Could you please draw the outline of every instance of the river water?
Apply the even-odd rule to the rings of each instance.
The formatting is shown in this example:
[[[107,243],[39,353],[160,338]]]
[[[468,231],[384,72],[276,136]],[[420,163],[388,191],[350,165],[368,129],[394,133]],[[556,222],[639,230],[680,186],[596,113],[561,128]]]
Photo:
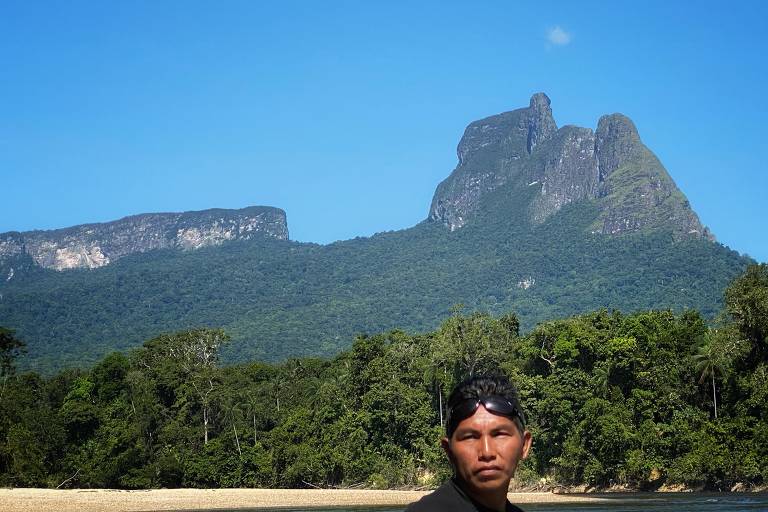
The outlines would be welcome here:
[[[621,495],[615,498],[611,497],[609,502],[574,504],[526,504],[520,507],[526,511],[535,512],[671,512],[693,512],[698,511],[709,512],[768,512],[768,495],[764,494],[754,495],[746,494],[742,495],[728,494],[697,494],[693,495],[677,494],[675,495],[647,495],[636,497]],[[354,507],[350,508],[283,508],[270,510],[284,512],[402,512],[404,507]],[[266,509],[254,509],[262,512]],[[242,508],[235,512],[243,512]],[[222,512],[220,508],[216,512]]]

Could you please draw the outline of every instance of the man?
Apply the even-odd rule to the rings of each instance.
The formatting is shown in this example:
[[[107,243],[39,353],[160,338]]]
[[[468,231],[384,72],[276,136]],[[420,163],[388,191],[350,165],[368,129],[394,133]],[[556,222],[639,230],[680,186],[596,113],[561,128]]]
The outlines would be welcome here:
[[[456,387],[449,398],[446,422],[446,436],[440,442],[454,469],[454,477],[435,491],[407,507],[405,512],[429,512],[433,511],[450,512],[523,512],[507,500],[508,485],[520,461],[526,458],[531,446],[531,434],[525,428],[525,420],[516,390],[504,376],[474,376]]]

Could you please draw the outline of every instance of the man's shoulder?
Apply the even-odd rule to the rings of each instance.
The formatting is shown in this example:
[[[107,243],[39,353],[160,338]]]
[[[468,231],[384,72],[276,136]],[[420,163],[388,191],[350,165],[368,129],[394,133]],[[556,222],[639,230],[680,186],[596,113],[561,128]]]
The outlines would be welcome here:
[[[434,511],[449,512],[476,512],[480,510],[486,510],[484,507],[476,505],[461,491],[458,488],[454,482],[448,480],[432,493],[424,496],[418,501],[407,506],[404,512],[430,512]],[[524,512],[522,509],[508,502],[506,512]]]
[[[404,512],[429,512],[434,511],[461,512],[473,509],[467,507],[467,503],[462,498],[455,488],[454,484],[449,480],[441,485],[440,487],[431,493],[424,496],[419,500],[409,505]]]

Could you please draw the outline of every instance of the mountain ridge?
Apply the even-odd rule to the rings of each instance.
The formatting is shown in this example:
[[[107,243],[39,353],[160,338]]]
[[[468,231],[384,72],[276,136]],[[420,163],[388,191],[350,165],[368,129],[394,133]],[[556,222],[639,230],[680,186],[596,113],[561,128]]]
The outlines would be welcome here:
[[[630,119],[616,114],[602,117],[596,130],[567,125],[557,129],[546,95],[534,95],[528,107],[470,123],[458,147],[459,166],[436,188],[428,218],[412,227],[323,245],[290,241],[282,210],[266,208],[282,220],[276,237],[259,232],[244,238],[212,236],[213,243],[184,251],[177,241],[178,225],[170,230],[168,246],[113,258],[108,265],[64,271],[41,267],[27,252],[0,261],[0,283],[0,325],[12,328],[30,345],[25,367],[48,371],[95,362],[112,350],[127,350],[158,334],[203,326],[224,328],[233,338],[222,355],[227,362],[254,360],[276,361],[297,356],[329,357],[348,347],[355,335],[397,329],[423,333],[436,328],[456,304],[497,315],[515,311],[524,332],[543,321],[605,308],[630,312],[647,309],[696,309],[711,320],[721,311],[723,290],[752,260],[714,242],[656,157],[642,144]]]
[[[220,244],[227,240],[248,239],[255,236],[265,236],[283,240],[288,240],[288,230],[285,212],[278,208],[262,206],[251,206],[240,209],[224,209],[216,208],[197,211],[137,214],[102,223],[89,223],[51,230],[40,230],[0,233],[0,259],[28,254],[40,267],[62,271],[77,268],[96,268],[104,266],[127,255],[168,248],[191,249]]]
[[[646,229],[671,228],[678,236],[693,235],[715,241],[712,233],[703,225],[685,197],[656,156],[643,144],[632,120],[620,113],[601,116],[595,130],[572,125],[556,126],[548,96],[542,92],[531,95],[529,106],[480,119],[468,125],[457,147],[458,165],[449,176],[437,185],[426,220],[445,224],[452,231],[472,222],[485,195],[509,184],[518,191],[512,195],[526,196],[519,191],[526,187],[536,187],[539,193],[529,201],[526,221],[539,224],[567,204],[587,200],[597,201],[601,214],[589,228],[592,233],[614,235]],[[282,240],[289,240],[285,211],[271,206],[251,206],[240,209],[210,209],[198,211],[137,214],[112,221],[77,225],[58,229],[0,233],[0,260],[28,253],[38,266],[60,270],[102,267],[128,254],[166,248],[192,249],[262,235]]]

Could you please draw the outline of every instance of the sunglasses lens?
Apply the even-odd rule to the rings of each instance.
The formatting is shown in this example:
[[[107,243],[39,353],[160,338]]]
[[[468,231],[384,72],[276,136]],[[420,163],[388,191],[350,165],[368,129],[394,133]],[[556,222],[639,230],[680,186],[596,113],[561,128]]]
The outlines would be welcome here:
[[[454,420],[460,421],[472,415],[479,405],[481,400],[475,399],[469,399],[471,400],[466,400],[460,403],[455,407],[453,409],[451,416]]]
[[[517,409],[508,401],[498,397],[488,397],[481,400],[483,404],[489,411],[506,416],[517,416],[518,414]]]
[[[481,404],[489,411],[496,414],[508,417],[511,419],[519,421],[519,427],[524,430],[525,428],[525,419],[520,409],[514,405],[508,400],[499,396],[487,396],[479,398],[463,400],[448,410],[446,430],[450,437],[460,422],[472,415]]]
[[[449,424],[449,430],[452,431],[463,420],[472,415],[481,404],[488,410],[493,413],[513,418],[518,418],[524,425],[524,418],[520,410],[507,400],[501,397],[495,396],[489,396],[476,399],[468,399],[461,402],[454,406],[449,412],[448,418]]]

